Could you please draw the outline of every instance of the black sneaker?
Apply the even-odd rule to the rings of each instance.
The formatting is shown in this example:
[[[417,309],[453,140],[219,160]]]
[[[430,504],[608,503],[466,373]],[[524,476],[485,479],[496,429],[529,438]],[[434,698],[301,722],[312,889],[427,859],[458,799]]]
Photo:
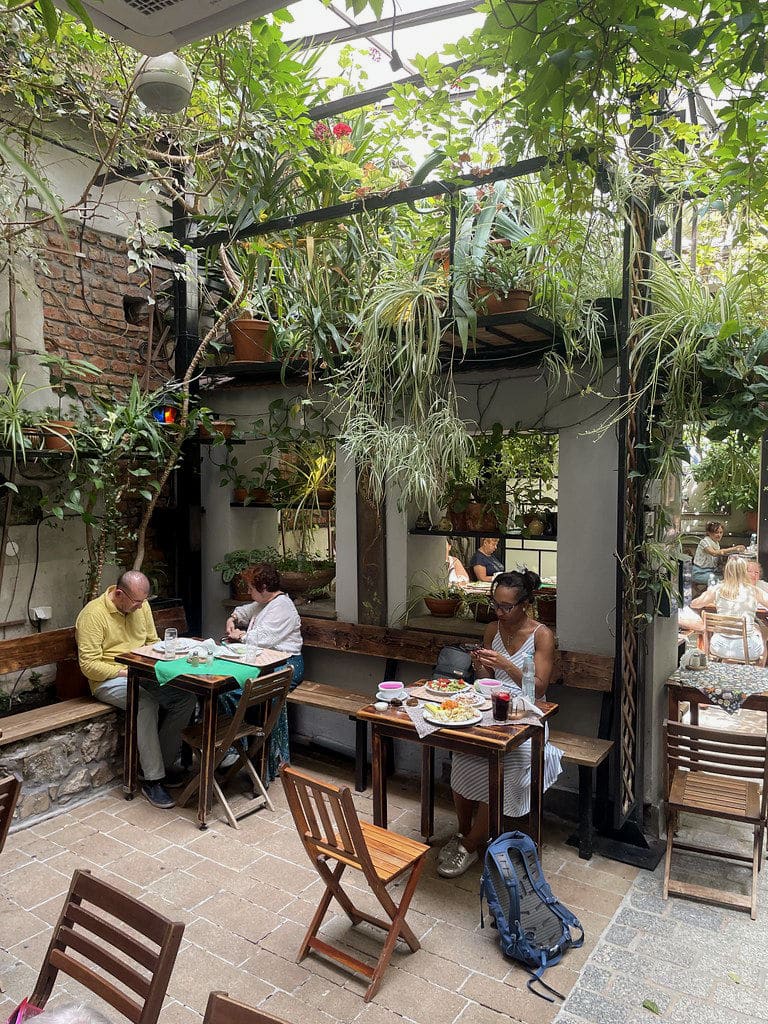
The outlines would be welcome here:
[[[191,772],[184,769],[168,768],[161,784],[167,789],[178,788],[185,786],[191,779]]]
[[[142,785],[141,790],[142,795],[152,804],[156,807],[163,809],[170,809],[175,807],[175,802],[161,783],[157,781],[152,782],[146,782]]]

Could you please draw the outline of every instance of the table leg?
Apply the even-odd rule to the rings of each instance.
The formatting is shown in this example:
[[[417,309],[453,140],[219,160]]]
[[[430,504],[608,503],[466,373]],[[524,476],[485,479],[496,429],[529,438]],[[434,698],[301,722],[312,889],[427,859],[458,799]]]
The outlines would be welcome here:
[[[373,812],[374,824],[382,828],[387,828],[387,780],[384,762],[384,739],[375,723],[371,723]]]
[[[503,828],[504,765],[503,752],[492,751],[488,758],[489,785],[488,789],[489,795],[489,830],[491,840],[502,834]]]
[[[139,696],[139,681],[137,673],[133,668],[129,668],[127,675],[125,728],[124,755],[124,784],[123,789],[126,799],[133,799],[138,787],[138,764],[137,723]]]
[[[198,819],[200,829],[207,829],[207,817],[210,812],[212,804],[214,773],[215,743],[218,713],[218,701],[216,695],[208,695],[201,698],[202,708],[202,742],[200,773],[200,784],[198,796]]]
[[[680,716],[678,691],[676,687],[669,685],[668,688],[668,717],[671,722],[679,722]]]
[[[434,747],[423,743],[422,748],[421,791],[421,834],[427,844],[434,832],[434,774],[435,752]]]
[[[689,707],[689,712],[690,724],[694,726],[699,726],[699,703],[695,699],[691,699]]]
[[[534,727],[532,731],[531,744],[531,776],[530,795],[529,832],[540,854],[541,850],[542,824],[542,814],[544,775],[545,728]]]

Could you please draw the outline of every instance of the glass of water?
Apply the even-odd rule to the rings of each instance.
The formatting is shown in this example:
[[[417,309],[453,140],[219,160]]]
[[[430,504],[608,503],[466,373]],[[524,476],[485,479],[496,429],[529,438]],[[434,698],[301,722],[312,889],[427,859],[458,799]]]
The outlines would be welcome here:
[[[173,627],[165,628],[164,637],[164,642],[165,654],[167,658],[172,659],[176,657],[178,644],[178,630]]]
[[[252,642],[246,642],[244,657],[244,661],[249,664],[254,663],[256,659],[261,653],[261,648]]]

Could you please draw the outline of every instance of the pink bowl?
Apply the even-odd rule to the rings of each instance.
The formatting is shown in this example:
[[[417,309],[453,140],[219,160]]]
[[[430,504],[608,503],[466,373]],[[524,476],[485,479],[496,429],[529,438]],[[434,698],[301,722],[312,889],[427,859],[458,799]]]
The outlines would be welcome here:
[[[384,681],[379,684],[379,691],[397,691],[404,688],[403,682],[397,681]]]

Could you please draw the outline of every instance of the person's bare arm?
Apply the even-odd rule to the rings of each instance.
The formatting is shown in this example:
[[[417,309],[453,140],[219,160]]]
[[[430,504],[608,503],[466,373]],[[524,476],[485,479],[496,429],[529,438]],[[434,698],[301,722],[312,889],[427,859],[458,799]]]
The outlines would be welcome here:
[[[481,582],[489,582],[492,580],[492,576],[488,572],[486,566],[479,564],[472,566],[476,579]]]
[[[690,601],[690,607],[697,610],[706,608],[712,606],[716,606],[715,593],[714,589],[708,589],[698,597]]]
[[[550,682],[554,664],[555,648],[555,642],[554,635],[550,629],[540,624],[534,635],[535,651],[534,655],[535,689],[537,698],[544,697]]]

